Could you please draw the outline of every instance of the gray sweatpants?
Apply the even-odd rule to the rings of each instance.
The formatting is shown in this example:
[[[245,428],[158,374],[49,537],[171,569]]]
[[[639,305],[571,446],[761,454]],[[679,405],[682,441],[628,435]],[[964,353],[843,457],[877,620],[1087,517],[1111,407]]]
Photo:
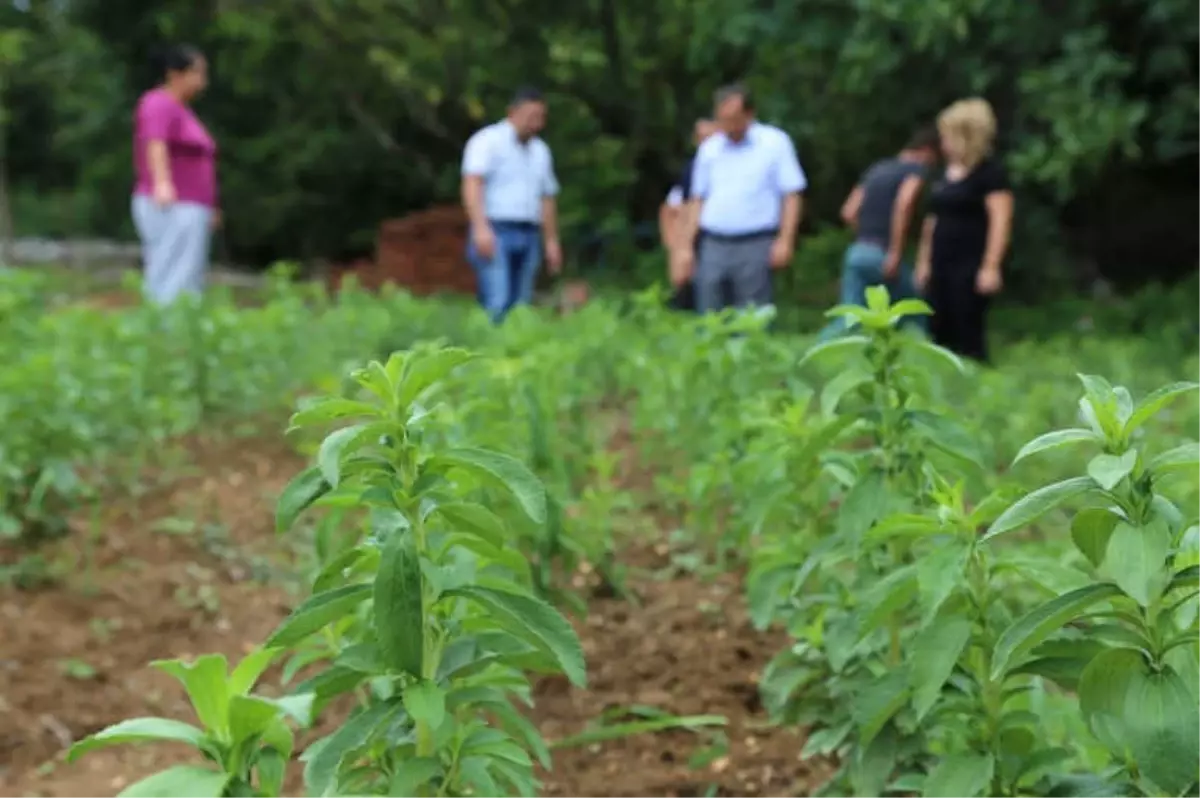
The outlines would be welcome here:
[[[744,238],[726,238],[703,235],[700,242],[695,278],[696,302],[697,310],[702,313],[720,310],[727,306],[740,307],[763,307],[772,303],[772,286],[770,268],[770,250],[776,235],[767,233]]]
[[[209,257],[212,211],[208,206],[190,202],[177,202],[162,208],[148,196],[134,195],[132,203],[132,215],[141,242],[144,267],[144,293],[149,300],[157,304],[168,304],[183,293],[199,293],[203,288]]]

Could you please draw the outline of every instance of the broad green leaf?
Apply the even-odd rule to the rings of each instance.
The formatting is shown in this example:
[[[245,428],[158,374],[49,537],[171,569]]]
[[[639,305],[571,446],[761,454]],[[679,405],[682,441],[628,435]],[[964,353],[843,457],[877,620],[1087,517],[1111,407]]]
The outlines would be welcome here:
[[[922,410],[909,411],[909,417],[913,426],[913,431],[919,433],[934,447],[961,460],[982,468],[984,464],[978,440],[960,424],[945,416]]]
[[[1129,648],[1116,648],[1100,653],[1087,665],[1079,679],[1078,692],[1081,713],[1092,732],[1120,758],[1124,758],[1128,747],[1128,733],[1124,721],[1126,703],[1135,682],[1145,676],[1146,664],[1142,654]]]
[[[373,426],[367,423],[361,423],[342,428],[332,432],[325,437],[319,447],[317,455],[317,463],[321,476],[326,483],[333,488],[337,488],[340,482],[341,470],[341,459],[346,449]]]
[[[937,619],[918,634],[911,647],[912,704],[918,720],[924,717],[937,701],[943,686],[949,678],[970,637],[972,624],[968,619],[960,617],[950,617],[943,620]]]
[[[1035,608],[1017,620],[1003,632],[995,647],[992,662],[992,679],[999,679],[1007,672],[1017,659],[1032,649],[1068,622],[1081,614],[1092,605],[1113,598],[1122,592],[1115,585],[1104,583],[1095,583],[1073,590]]]
[[[855,795],[868,796],[877,796],[882,794],[883,787],[895,769],[900,752],[900,744],[896,730],[892,724],[885,724],[881,730],[867,743],[855,747],[850,765],[850,777]]]
[[[330,491],[331,487],[317,467],[311,467],[297,474],[283,490],[276,504],[276,532],[283,532],[291,528],[302,513],[318,499]]]
[[[991,754],[957,753],[946,756],[939,760],[923,784],[922,795],[926,798],[974,798],[988,790],[995,769],[995,762]]]
[[[252,739],[264,734],[271,724],[280,714],[281,710],[275,703],[266,699],[253,696],[233,695],[229,702],[229,720],[231,739],[236,743]]]
[[[108,727],[74,744],[68,752],[67,762],[73,761],[86,752],[99,748],[118,744],[156,742],[177,742],[200,748],[205,740],[205,734],[193,725],[174,720],[154,717],[141,717],[123,721]]]
[[[1173,400],[1186,393],[1194,391],[1200,388],[1200,384],[1193,382],[1177,382],[1160,388],[1148,395],[1137,405],[1125,426],[1125,434],[1128,435],[1148,421]]]
[[[198,718],[203,726],[219,735],[224,735],[228,730],[228,706],[227,661],[223,655],[209,654],[200,657],[190,664],[177,660],[163,660],[152,662],[152,666],[174,677],[184,686]]]
[[[907,703],[911,694],[909,673],[906,665],[891,670],[881,677],[877,678],[857,694],[852,701],[851,711],[859,731],[859,745],[867,746],[889,720]]]
[[[398,701],[375,703],[367,709],[344,723],[335,731],[307,749],[301,759],[305,761],[304,780],[310,795],[319,796],[330,796],[337,785],[339,770],[344,762],[370,743],[379,729],[402,709]]]
[[[829,380],[821,391],[820,406],[822,412],[828,415],[834,415],[843,397],[860,386],[872,381],[871,375],[861,369],[849,368],[837,373],[833,378]]]
[[[1200,709],[1193,692],[1170,667],[1156,673],[1142,673],[1133,681],[1124,706],[1124,724],[1129,734],[1129,747],[1142,775],[1171,795],[1180,795],[1200,779]]]
[[[934,535],[943,532],[942,527],[936,517],[926,515],[902,513],[888,516],[871,527],[867,535],[867,540],[873,542],[881,542],[894,538],[917,539]]]
[[[1131,474],[1136,465],[1138,455],[1136,449],[1130,449],[1120,456],[1101,454],[1092,458],[1087,467],[1087,473],[1103,490],[1111,490],[1124,479]]]
[[[421,558],[417,550],[414,535],[406,533],[394,533],[385,544],[374,586],[374,606],[373,619],[380,654],[385,666],[394,672],[405,673],[418,678],[422,676],[425,648],[425,612]]]
[[[284,648],[292,646],[328,625],[354,612],[361,603],[371,596],[373,589],[372,584],[351,584],[310,596],[287,617],[267,640],[266,646]]]
[[[198,766],[181,765],[166,769],[130,785],[118,794],[118,798],[221,798],[231,777],[230,774]]]
[[[436,758],[425,758],[409,758],[402,761],[396,769],[392,777],[387,794],[397,798],[414,798],[419,795],[427,794],[422,789],[442,774],[442,765]]]
[[[379,415],[379,408],[371,403],[337,397],[322,399],[296,412],[291,418],[288,432],[304,427],[350,417],[374,417]]]
[[[949,366],[957,373],[961,375],[967,374],[967,367],[959,357],[945,348],[926,340],[912,339],[906,343],[907,350],[925,360],[941,366],[945,365]]]
[[[1012,462],[1014,466],[1027,457],[1053,449],[1068,445],[1088,442],[1093,443],[1103,443],[1092,430],[1074,428],[1054,431],[1038,437],[1023,446]]]
[[[429,681],[421,681],[409,685],[403,692],[403,702],[405,710],[414,722],[426,724],[431,730],[437,729],[445,719],[446,713],[446,694],[441,688]]]
[[[893,316],[898,317],[921,315],[933,315],[933,310],[925,301],[918,299],[901,299],[890,307],[890,311]]]
[[[283,794],[283,787],[288,761],[286,755],[274,750],[266,749],[259,752],[255,768],[257,772],[260,794],[267,796],[278,796]]]
[[[446,522],[448,527],[455,531],[476,536],[482,539],[498,549],[503,549],[509,542],[504,523],[495,513],[480,504],[470,503],[449,503],[437,505],[436,511]]]
[[[846,357],[864,348],[870,343],[870,339],[860,335],[849,335],[819,343],[809,348],[797,363],[795,369],[800,369],[811,362],[828,355],[837,354]]]
[[[458,468],[466,470],[509,491],[530,519],[540,525],[546,520],[546,494],[544,486],[532,472],[520,461],[508,455],[483,449],[461,448],[445,450],[431,457],[426,463],[432,469]]]
[[[1156,476],[1164,475],[1179,471],[1200,469],[1200,444],[1191,442],[1160,453],[1148,462],[1147,469]]]
[[[461,366],[475,358],[474,354],[462,348],[446,347],[435,350],[414,353],[406,360],[398,383],[397,402],[400,409],[408,408],[412,403],[418,401]]]
[[[983,537],[984,540],[1024,527],[1072,498],[1094,490],[1094,481],[1089,477],[1075,477],[1043,487],[1023,497],[1008,508],[991,526]]]
[[[963,570],[969,551],[968,546],[960,541],[952,541],[934,548],[917,561],[919,603],[921,610],[921,624],[926,625],[932,622],[942,605],[963,582]]]
[[[886,513],[890,502],[890,498],[882,472],[871,470],[860,477],[844,498],[838,510],[837,527],[837,535],[852,540],[859,540],[878,519]]]
[[[1148,607],[1160,597],[1170,581],[1171,575],[1167,567],[1167,559],[1171,546],[1171,535],[1166,523],[1160,516],[1156,516],[1142,528],[1121,521],[1116,525],[1108,542],[1105,564],[1102,572],[1111,579],[1128,595],[1144,607]]]
[[[573,628],[554,608],[534,596],[482,586],[473,585],[460,587],[446,592],[445,597],[461,597],[478,604],[511,631],[517,633],[526,641],[554,659],[572,684],[581,687],[586,686],[586,667],[580,642]]]
[[[1085,508],[1077,513],[1071,524],[1071,537],[1076,546],[1095,567],[1099,568],[1104,562],[1110,538],[1121,517],[1104,508]]]
[[[230,696],[237,695],[246,695],[252,689],[279,652],[277,648],[258,648],[244,657],[233,670],[228,681],[228,692]]]
[[[514,709],[510,703],[504,702],[500,704],[489,707],[489,713],[495,717],[503,728],[512,736],[522,741],[528,749],[532,750],[543,768],[549,769],[552,763],[549,749],[539,730],[523,715]]]

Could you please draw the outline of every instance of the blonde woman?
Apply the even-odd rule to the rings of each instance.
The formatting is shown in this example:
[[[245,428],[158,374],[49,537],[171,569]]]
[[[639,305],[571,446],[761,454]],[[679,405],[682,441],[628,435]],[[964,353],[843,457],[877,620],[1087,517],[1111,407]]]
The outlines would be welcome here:
[[[935,312],[929,327],[935,342],[965,357],[987,362],[986,315],[989,299],[1002,288],[1002,263],[1009,245],[1013,212],[1013,198],[1005,169],[991,154],[997,126],[992,107],[983,99],[966,99],[952,104],[939,115],[937,125],[946,166],[944,176],[933,185],[929,200],[929,211],[923,227],[915,279]]]

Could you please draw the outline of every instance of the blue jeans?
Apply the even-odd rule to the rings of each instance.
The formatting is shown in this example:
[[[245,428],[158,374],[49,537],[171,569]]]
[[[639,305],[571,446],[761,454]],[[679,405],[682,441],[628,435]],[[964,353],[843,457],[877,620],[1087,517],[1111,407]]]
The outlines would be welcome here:
[[[847,249],[843,261],[839,304],[866,306],[866,289],[881,284],[886,286],[893,302],[903,299],[920,298],[914,283],[910,265],[902,262],[897,276],[887,281],[883,276],[883,267],[887,256],[884,248],[874,243],[857,241]],[[847,327],[846,319],[839,317],[830,321],[818,336],[821,341],[829,340],[845,332]],[[901,323],[915,325],[923,330],[927,329],[926,316],[907,316]]]
[[[184,293],[199,294],[203,288],[208,267],[211,230],[212,210],[206,206],[190,202],[178,202],[166,207],[159,207],[149,196],[135,195],[132,199],[132,215],[141,243],[144,272],[143,290],[147,298],[155,304],[167,305]]]
[[[512,308],[519,304],[530,304],[541,257],[541,232],[539,226],[531,223],[492,222],[495,244],[493,256],[489,259],[483,258],[476,250],[472,241],[468,242],[467,257],[477,276],[477,298],[494,323],[499,323]]]

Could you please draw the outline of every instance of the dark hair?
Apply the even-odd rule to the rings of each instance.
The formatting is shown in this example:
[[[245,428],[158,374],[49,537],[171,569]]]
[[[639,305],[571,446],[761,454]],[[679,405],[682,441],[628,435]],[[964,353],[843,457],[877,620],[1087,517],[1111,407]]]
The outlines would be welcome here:
[[[169,73],[186,71],[192,67],[201,56],[200,50],[193,46],[185,44],[176,44],[162,47],[154,55],[152,59],[155,70],[160,78],[165,78]]]
[[[545,101],[542,93],[538,88],[527,85],[518,88],[514,93],[509,107],[516,107],[528,103],[542,103]]]
[[[922,127],[914,132],[910,137],[904,148],[908,150],[915,150],[928,149],[936,151],[940,148],[940,138],[938,130],[935,126],[928,125]]]
[[[714,98],[714,107],[718,107],[728,100],[734,97],[740,98],[743,109],[748,112],[753,112],[755,108],[753,97],[749,89],[743,84],[739,82],[720,87],[715,93]]]

